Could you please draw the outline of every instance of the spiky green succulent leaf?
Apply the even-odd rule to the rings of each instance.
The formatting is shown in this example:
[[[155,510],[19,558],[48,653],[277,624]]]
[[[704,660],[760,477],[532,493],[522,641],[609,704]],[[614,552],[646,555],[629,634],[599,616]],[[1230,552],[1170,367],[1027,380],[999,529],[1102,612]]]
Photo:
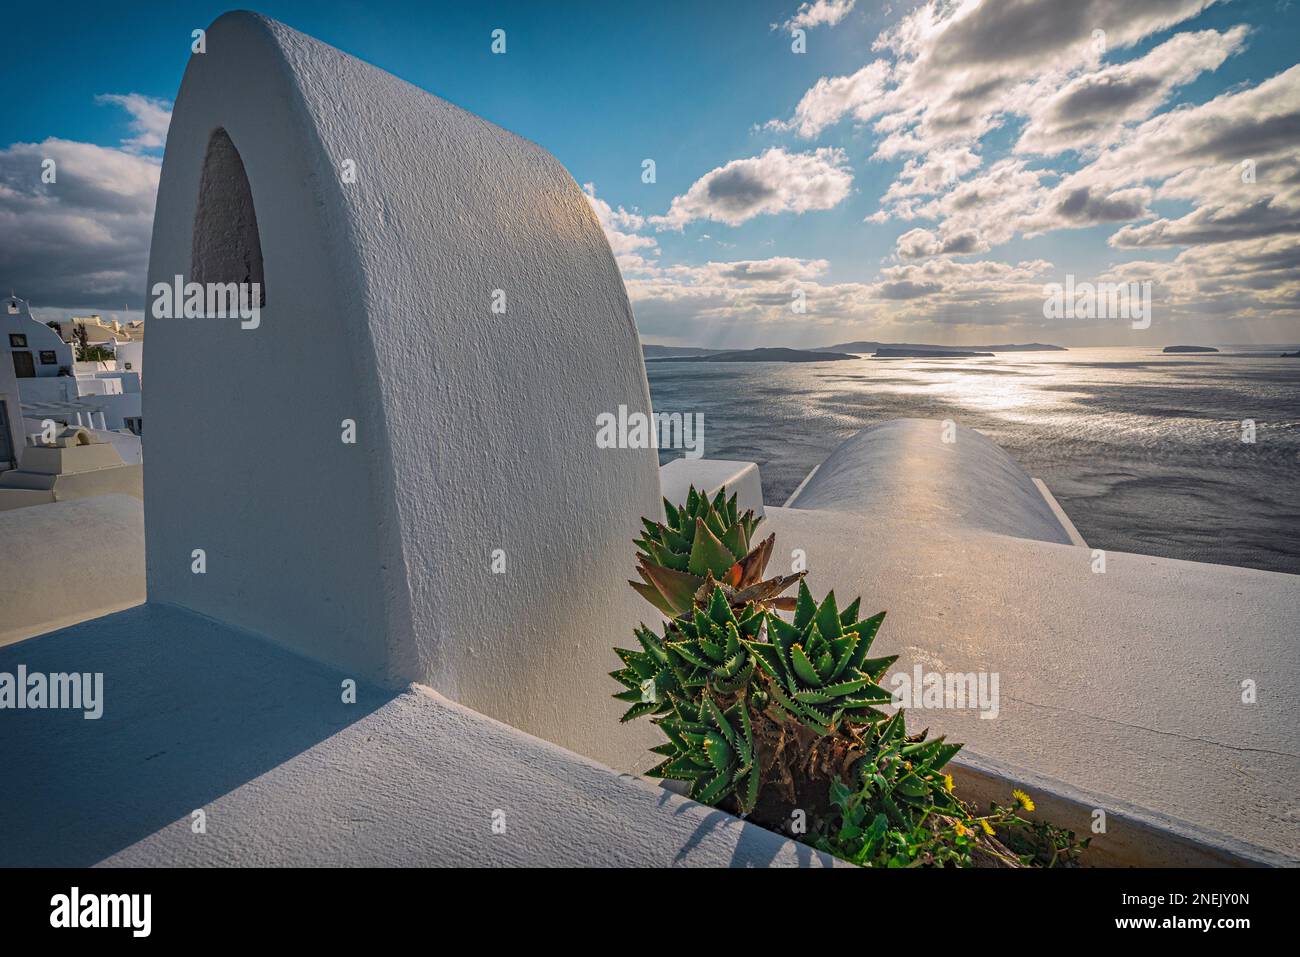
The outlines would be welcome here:
[[[801,582],[791,623],[770,612],[765,613],[767,642],[749,639],[745,643],[759,672],[766,677],[765,690],[781,710],[822,736],[833,732],[843,723],[856,727],[878,722],[886,716],[873,706],[886,703],[893,697],[877,684],[893,659],[865,659],[865,655],[883,619],[883,614],[863,621],[849,620],[838,609],[833,591],[818,606],[805,582]],[[855,615],[860,603],[856,599],[849,608]]]
[[[708,691],[695,701],[672,697],[670,714],[655,720],[669,740],[654,750],[666,759],[648,773],[653,776],[691,782],[690,796],[703,803],[715,804],[734,793],[742,814],[752,810],[760,789],[761,768],[747,701],[743,696],[726,709]]]
[[[916,826],[928,814],[962,814],[962,808],[951,792],[949,780],[941,769],[960,749],[961,745],[949,744],[941,737],[927,740],[925,731],[910,737],[906,734],[904,712],[900,710],[887,720],[878,723],[867,730],[863,757],[856,762],[852,773],[857,786],[873,805],[881,807],[894,824],[904,827]]]
[[[636,539],[639,581],[630,581],[633,588],[669,618],[687,614],[696,605],[708,599],[714,589],[706,584],[711,580],[725,587],[724,596],[738,607],[753,602],[763,607],[787,607],[790,600],[780,597],[803,573],[763,581],[762,575],[771,556],[774,536],[751,548],[753,532],[760,520],[751,509],[739,514],[736,493],[727,498],[723,488],[712,499],[690,487],[685,504],[678,506],[664,499],[665,523],[642,519],[644,534]]]

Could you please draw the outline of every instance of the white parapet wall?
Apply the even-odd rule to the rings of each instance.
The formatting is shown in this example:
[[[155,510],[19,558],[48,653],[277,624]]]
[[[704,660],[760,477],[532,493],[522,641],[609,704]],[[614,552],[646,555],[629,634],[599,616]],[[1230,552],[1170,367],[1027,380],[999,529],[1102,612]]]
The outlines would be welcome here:
[[[621,767],[643,760],[649,728],[619,728],[607,672],[619,664],[609,648],[647,614],[626,583],[639,518],[660,508],[655,450],[597,448],[596,416],[620,409],[649,413],[649,396],[635,326],[617,266],[584,194],[554,158],[535,145],[282,24],[248,13],[230,13],[211,24],[204,54],[192,56],[175,104],[160,180],[148,282],[261,282],[264,299],[258,320],[149,318],[147,513],[148,598],[193,609],[390,688],[421,681],[473,709]]]
[[[911,723],[967,744],[954,772],[969,797],[1005,800],[1014,785],[1038,792],[1049,818],[1093,837],[1093,863],[1124,864],[1300,863],[1294,795],[1300,787],[1300,736],[1293,703],[1300,695],[1300,658],[1293,633],[1300,616],[1300,580],[1297,576],[1087,548],[1062,509],[996,444],[977,432],[937,420],[894,420],[864,430],[844,442],[810,476],[785,508],[769,508],[765,531],[777,532],[776,557],[801,550],[815,594],[834,589],[844,603],[862,595],[865,611],[889,611],[873,653],[900,655],[883,684],[910,695]],[[985,692],[983,702],[926,694],[927,681]]]
[[[741,511],[752,509],[760,518],[764,513],[763,496],[759,468],[755,463],[721,460],[680,458],[671,461],[660,468],[660,487],[662,497],[677,506],[685,501],[691,487],[712,496],[725,486],[728,495],[736,494],[738,507]]]

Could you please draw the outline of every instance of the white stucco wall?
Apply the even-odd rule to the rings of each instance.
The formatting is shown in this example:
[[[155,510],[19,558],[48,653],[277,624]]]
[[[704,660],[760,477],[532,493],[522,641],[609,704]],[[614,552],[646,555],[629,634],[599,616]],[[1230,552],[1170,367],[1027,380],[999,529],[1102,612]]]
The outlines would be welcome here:
[[[1294,822],[1300,811],[1300,735],[1294,703],[1300,698],[1300,657],[1294,627],[1300,616],[1300,576],[1107,551],[1104,573],[1098,573],[1089,549],[928,521],[900,511],[892,515],[768,507],[764,531],[777,534],[777,553],[805,549],[810,589],[819,596],[833,589],[843,603],[861,595],[864,612],[888,611],[872,654],[901,656],[884,683],[919,666],[926,672],[999,676],[997,717],[984,719],[977,708],[911,709],[910,724],[967,744],[961,760],[996,762],[1004,771],[1003,801],[1014,783],[1035,790],[1043,780],[1068,792],[1088,794],[1111,816],[1167,822],[1175,832],[1218,835],[1207,840],[1264,860],[1271,853],[1300,864],[1300,836]],[[1244,679],[1258,684],[1257,703],[1243,701]]]
[[[144,343],[140,341],[128,341],[113,339],[112,343],[118,369],[133,372],[142,378],[143,368],[143,353]]]
[[[149,600],[187,606],[389,686],[417,680],[509,724],[622,767],[643,762],[651,728],[619,727],[607,672],[618,663],[608,648],[651,611],[625,585],[638,518],[659,508],[654,450],[596,449],[595,416],[619,408],[648,411],[649,398],[630,306],[607,242],[579,188],[554,159],[538,147],[284,25],[245,12],[223,15],[207,32],[207,53],[191,57],[173,114],[159,187],[149,273],[150,285],[191,273],[196,205],[209,137],[222,128],[238,151],[247,176],[263,259],[266,298],[258,329],[241,330],[236,319],[150,319],[146,517]],[[340,442],[343,419],[356,421],[357,445]],[[191,553],[206,550],[207,574],[191,574]],[[506,292],[506,315],[490,311],[496,289]],[[491,573],[495,549],[505,551],[505,574]],[[355,164],[356,182],[341,179],[348,160]]]

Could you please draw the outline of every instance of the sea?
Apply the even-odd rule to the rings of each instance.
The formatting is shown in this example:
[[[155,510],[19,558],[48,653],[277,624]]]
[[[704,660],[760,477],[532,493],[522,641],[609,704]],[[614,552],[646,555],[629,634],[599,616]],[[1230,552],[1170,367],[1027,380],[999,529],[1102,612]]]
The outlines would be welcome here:
[[[1300,574],[1300,358],[1279,358],[1297,345],[1222,347],[1214,354],[1167,354],[1151,349],[1087,348],[957,359],[861,359],[810,363],[646,362],[655,412],[704,413],[704,456],[758,463],[767,505],[783,505],[804,477],[842,441],[864,427],[903,416],[954,420],[994,439],[1031,475],[1043,479],[1091,547]],[[660,450],[661,463],[681,455],[681,451]]]

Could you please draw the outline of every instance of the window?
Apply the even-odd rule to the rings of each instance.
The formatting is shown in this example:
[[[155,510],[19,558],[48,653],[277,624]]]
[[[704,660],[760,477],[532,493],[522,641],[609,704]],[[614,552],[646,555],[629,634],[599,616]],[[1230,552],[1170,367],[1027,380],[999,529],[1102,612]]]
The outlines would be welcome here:
[[[124,423],[127,429],[136,436],[142,436],[142,417],[124,417]]]
[[[56,365],[58,360],[56,352],[52,350],[43,350],[39,353],[41,365]]]
[[[27,348],[27,339],[26,335],[20,334],[9,334],[9,340],[11,348]]]
[[[224,129],[218,128],[209,141],[200,181],[198,203],[194,224],[191,255],[191,280],[203,284],[258,283],[260,291],[258,307],[265,306],[266,297],[260,239],[251,190],[240,154]]]

